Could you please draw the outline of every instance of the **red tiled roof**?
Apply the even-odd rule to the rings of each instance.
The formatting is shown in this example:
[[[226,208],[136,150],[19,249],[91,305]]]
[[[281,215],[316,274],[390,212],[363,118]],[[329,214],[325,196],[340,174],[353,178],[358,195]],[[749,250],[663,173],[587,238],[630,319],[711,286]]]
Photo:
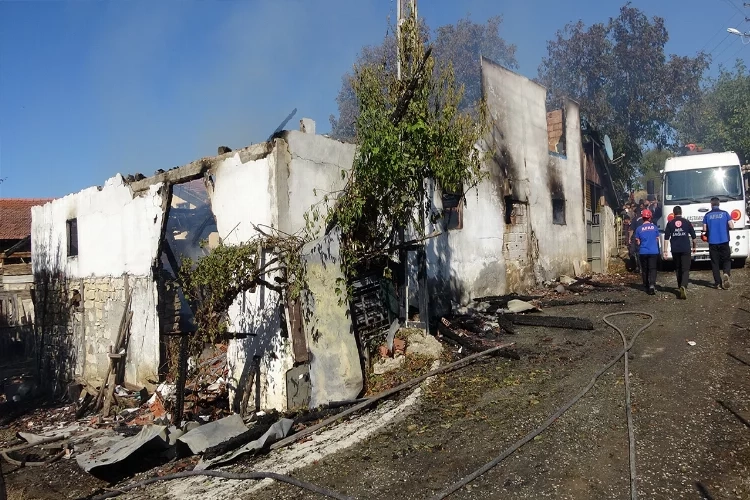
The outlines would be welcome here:
[[[31,207],[44,204],[54,199],[41,198],[37,199],[0,198],[0,240],[9,240],[22,239],[29,235],[31,231]]]

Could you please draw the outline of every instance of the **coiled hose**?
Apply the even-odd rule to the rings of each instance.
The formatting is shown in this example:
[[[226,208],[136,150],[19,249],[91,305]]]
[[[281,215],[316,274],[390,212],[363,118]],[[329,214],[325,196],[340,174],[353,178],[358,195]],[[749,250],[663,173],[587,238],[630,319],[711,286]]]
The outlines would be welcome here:
[[[635,467],[635,445],[630,400],[630,393],[627,354],[640,334],[652,325],[655,319],[653,315],[649,313],[636,311],[627,311],[608,314],[603,317],[604,322],[619,333],[623,342],[623,350],[612,360],[594,375],[587,386],[559,409],[541,425],[512,445],[495,458],[478,469],[443,490],[431,498],[431,500],[442,500],[465,486],[488,471],[495,467],[512,454],[547,429],[585,395],[592,389],[598,379],[621,359],[625,356],[625,371],[626,411],[628,422],[629,448],[630,460],[630,479],[631,499],[635,500],[637,497]],[[635,332],[630,342],[627,343],[625,336],[621,329],[609,321],[609,318],[623,315],[638,315],[650,317],[650,321]]]

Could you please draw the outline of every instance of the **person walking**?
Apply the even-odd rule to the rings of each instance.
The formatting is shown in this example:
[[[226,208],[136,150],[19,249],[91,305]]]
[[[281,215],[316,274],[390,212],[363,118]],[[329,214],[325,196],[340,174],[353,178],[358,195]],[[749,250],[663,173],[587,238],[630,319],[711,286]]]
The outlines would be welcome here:
[[[638,246],[635,236],[636,231],[644,221],[642,217],[639,215],[630,221],[628,237],[628,245],[629,259],[631,263],[631,270],[637,273],[642,273],[642,269],[640,261]]]
[[[731,285],[730,281],[731,269],[731,251],[729,243],[729,230],[734,228],[734,224],[729,213],[719,208],[720,202],[718,198],[715,197],[711,199],[711,211],[707,212],[703,219],[703,230],[706,235],[709,246],[709,253],[714,279],[714,288],[729,289]]]
[[[658,243],[659,231],[656,225],[651,222],[652,214],[649,209],[645,209],[641,212],[641,216],[643,223],[635,230],[635,238],[638,248],[641,271],[644,287],[649,295],[655,295],[655,289],[657,273],[657,264],[659,252],[659,245]]]
[[[682,210],[680,206],[676,206],[673,210],[674,218],[666,225],[664,236],[664,246],[663,253],[665,260],[670,250],[673,258],[679,292],[679,298],[684,300],[688,297],[686,292],[689,281],[689,277],[692,255],[696,250],[696,234],[692,224],[686,219],[682,217]]]

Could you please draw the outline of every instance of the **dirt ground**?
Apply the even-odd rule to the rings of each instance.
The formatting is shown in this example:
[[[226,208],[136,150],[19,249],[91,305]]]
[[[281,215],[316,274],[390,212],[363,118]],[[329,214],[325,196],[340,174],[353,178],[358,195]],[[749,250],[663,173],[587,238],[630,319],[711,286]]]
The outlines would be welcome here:
[[[648,296],[635,285],[619,291],[595,291],[590,297],[621,298],[627,303],[623,306],[593,305],[547,308],[547,314],[588,317],[594,321],[595,331],[576,331],[521,327],[518,334],[507,338],[516,342],[521,359],[490,358],[440,377],[426,387],[418,410],[376,436],[295,472],[294,476],[360,499],[426,499],[495,457],[514,442],[542,423],[560,406],[585,386],[593,375],[622,349],[621,338],[600,319],[607,313],[624,310],[649,312],[657,316],[654,324],[640,336],[633,349],[630,364],[636,446],[637,487],[640,498],[659,499],[701,498],[701,487],[705,498],[750,498],[750,429],[717,401],[722,401],[750,421],[750,367],[729,356],[728,352],[750,363],[750,331],[741,327],[750,327],[750,269],[734,270],[732,290],[709,289],[710,271],[705,266],[693,273],[688,301],[677,300],[673,291],[675,280],[673,273],[660,273],[657,297]],[[594,388],[543,434],[450,498],[462,499],[523,498],[593,499],[629,497],[628,447],[622,361],[601,377]],[[63,461],[43,471],[2,466],[9,499],[80,498],[103,485],[77,470],[74,461]],[[321,498],[290,486],[274,484],[262,490],[238,497],[271,500]],[[172,498],[162,484],[120,498]],[[629,335],[647,320],[632,316],[616,319]],[[227,469],[238,472],[254,469],[250,460]]]

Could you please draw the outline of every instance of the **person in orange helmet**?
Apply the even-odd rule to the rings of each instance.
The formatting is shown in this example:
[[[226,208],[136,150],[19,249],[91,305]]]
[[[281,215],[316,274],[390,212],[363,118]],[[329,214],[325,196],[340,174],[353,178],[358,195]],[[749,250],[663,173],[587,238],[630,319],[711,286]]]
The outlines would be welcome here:
[[[645,209],[640,213],[644,221],[635,232],[635,236],[639,254],[644,288],[649,295],[655,295],[655,289],[657,273],[657,266],[659,251],[659,231],[657,226],[651,222],[652,214],[649,209]]]

